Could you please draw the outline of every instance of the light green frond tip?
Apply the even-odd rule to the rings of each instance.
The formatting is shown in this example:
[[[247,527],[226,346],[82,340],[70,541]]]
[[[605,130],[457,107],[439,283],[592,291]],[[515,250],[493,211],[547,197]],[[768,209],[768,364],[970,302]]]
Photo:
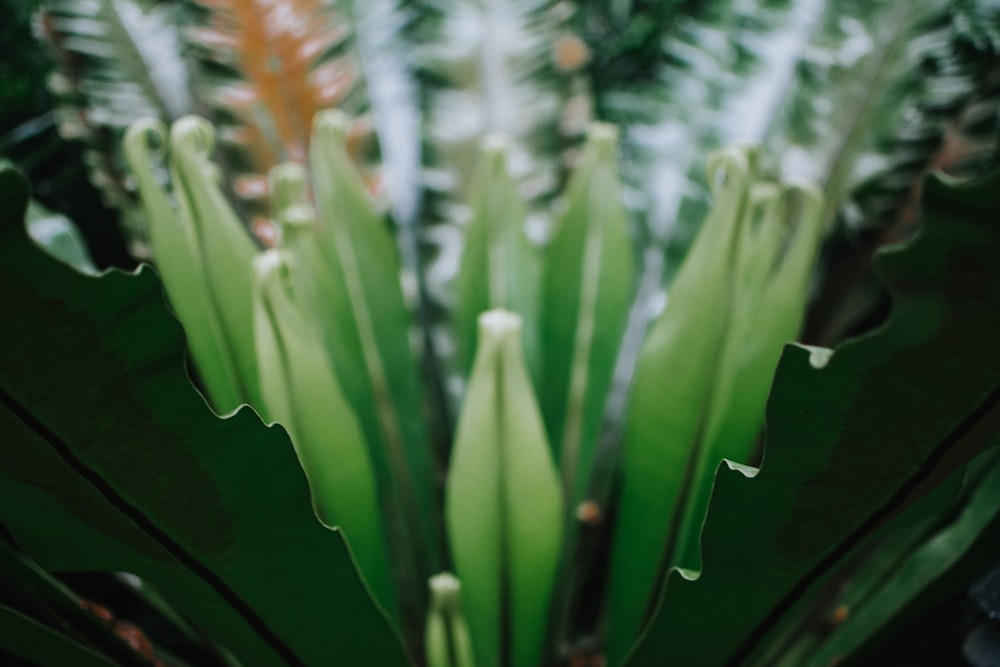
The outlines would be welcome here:
[[[511,665],[540,665],[548,635],[546,626],[554,579],[562,547],[563,499],[535,396],[524,363],[521,341],[521,319],[510,311],[494,310],[480,315],[477,353],[457,428],[446,492],[446,516],[448,536],[458,576],[462,580],[464,601],[478,667],[499,667],[502,654],[510,656]],[[506,636],[509,645],[500,645]]]
[[[443,573],[432,577],[429,581],[431,599],[425,634],[426,667],[475,667],[470,632],[461,605],[461,584],[455,576],[449,573]]]
[[[228,413],[245,401],[246,397],[238,368],[237,353],[225,333],[218,305],[207,276],[204,255],[195,223],[190,215],[180,215],[172,200],[161,186],[154,167],[167,154],[168,132],[166,125],[155,119],[144,119],[133,124],[126,133],[124,144],[125,154],[135,179],[147,220],[150,243],[156,266],[171,306],[184,328],[191,356],[196,364],[209,401],[218,413]],[[184,196],[182,192],[175,197],[180,200]]]
[[[482,142],[476,174],[472,184],[470,204],[472,219],[465,231],[465,242],[456,285],[457,299],[454,315],[458,341],[459,364],[462,374],[468,373],[472,364],[476,347],[477,318],[481,313],[494,308],[502,308],[521,315],[526,359],[532,378],[538,375],[537,305],[540,267],[537,254],[531,246],[525,234],[526,213],[518,188],[508,169],[509,142],[503,137],[492,136]]]
[[[253,335],[253,274],[252,261],[257,249],[247,230],[222,193],[219,168],[209,158],[215,146],[215,130],[207,120],[188,115],[174,123],[170,135],[170,158],[171,174],[179,215],[194,232],[201,251],[202,266],[222,328],[233,354],[245,400],[255,406],[261,402]]]

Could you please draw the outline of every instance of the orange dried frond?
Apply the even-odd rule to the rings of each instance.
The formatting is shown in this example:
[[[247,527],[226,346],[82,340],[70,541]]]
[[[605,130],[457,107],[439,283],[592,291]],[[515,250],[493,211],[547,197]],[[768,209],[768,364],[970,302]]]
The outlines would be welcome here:
[[[283,160],[305,161],[313,116],[319,110],[331,107],[342,107],[355,114],[359,109],[351,94],[359,87],[359,66],[346,48],[350,35],[349,23],[321,0],[193,0],[206,13],[201,25],[188,31],[188,39],[198,47],[208,80],[202,94],[217,113],[221,139],[241,153],[244,170],[265,175],[269,168]]]

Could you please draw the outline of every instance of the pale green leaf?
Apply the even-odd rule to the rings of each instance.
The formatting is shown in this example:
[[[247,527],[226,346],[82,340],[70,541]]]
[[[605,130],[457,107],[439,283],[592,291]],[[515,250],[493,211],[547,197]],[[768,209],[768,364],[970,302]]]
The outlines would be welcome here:
[[[440,545],[438,506],[430,446],[426,437],[417,367],[409,342],[409,316],[403,300],[397,255],[384,220],[375,211],[345,145],[350,121],[340,111],[325,111],[316,116],[310,151],[310,167],[316,210],[311,216],[285,220],[284,242],[294,258],[304,307],[315,314],[341,390],[361,424],[379,482],[382,508],[396,555],[394,561],[400,596],[410,606],[402,612],[411,629],[423,628],[427,577],[439,570],[437,563]]]
[[[463,253],[456,284],[457,298],[454,314],[460,369],[466,375],[472,365],[476,344],[477,322],[480,314],[494,308],[502,308],[521,315],[526,361],[532,376],[537,378],[538,364],[537,305],[538,293],[538,258],[525,236],[525,211],[514,180],[509,176],[507,140],[495,138],[484,143],[472,188],[472,221],[466,229]]]
[[[337,382],[322,345],[318,328],[306,316],[291,287],[294,283],[294,269],[280,251],[270,250],[255,259],[255,336],[266,418],[280,423],[286,427],[309,482],[315,512],[324,525],[339,527],[344,531],[358,565],[375,598],[390,615],[398,621],[398,604],[393,586],[387,538],[380,512],[376,479],[363,433]]]
[[[614,366],[634,291],[635,273],[633,250],[618,177],[617,130],[610,125],[593,124],[582,159],[567,188],[565,209],[558,219],[555,235],[545,251],[541,304],[541,346],[542,370],[540,394],[543,413],[568,497],[573,503],[583,500]]]
[[[153,161],[159,157],[167,142],[167,127],[156,119],[136,122],[127,132],[124,147],[147,216],[149,241],[156,258],[156,267],[173,310],[184,327],[189,350],[211,403],[219,413],[228,413],[243,403],[244,398],[233,350],[226,339],[208,284],[196,234],[189,218],[178,216],[172,203],[160,186],[153,171]]]
[[[462,590],[478,667],[499,667],[502,655],[510,655],[510,665],[539,665],[546,647],[549,605],[562,546],[563,499],[539,410],[523,360],[520,319],[514,314],[499,310],[486,313],[480,317],[479,347],[459,421],[448,480],[445,509],[450,544]]]

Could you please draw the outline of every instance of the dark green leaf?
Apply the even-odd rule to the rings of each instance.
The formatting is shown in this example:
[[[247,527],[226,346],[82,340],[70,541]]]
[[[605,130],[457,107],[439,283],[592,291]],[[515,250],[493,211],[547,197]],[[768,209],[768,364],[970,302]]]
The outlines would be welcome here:
[[[994,465],[975,489],[955,521],[913,549],[886,575],[872,597],[857,608],[852,608],[848,618],[803,665],[823,667],[840,657],[838,664],[846,664],[842,658],[850,656],[850,664],[863,665],[865,659],[859,649],[868,648],[867,659],[871,659],[871,648],[882,638],[899,629],[901,620],[915,618],[918,614],[944,602],[947,595],[968,586],[974,576],[993,563],[991,556],[1000,534],[1000,466]]]
[[[94,650],[53,628],[47,626],[5,605],[0,604],[0,651],[4,651],[41,667],[65,667],[69,665],[81,667],[115,667],[116,663]]]
[[[982,316],[1000,309],[1000,274],[996,263],[1000,242],[995,213],[1000,197],[1000,172],[989,178],[972,184],[956,185],[934,180],[928,182],[923,233],[909,246],[883,255],[879,265],[895,301],[894,314],[883,330],[839,349],[823,369],[811,365],[809,350],[787,347],[777,373],[768,408],[765,459],[760,474],[730,464],[719,471],[702,540],[704,571],[695,583],[671,572],[659,612],[629,665],[739,663],[755,650],[792,607],[846,555],[897,511],[933,487],[977,451],[1000,420],[1000,322]],[[704,642],[703,628],[712,627],[712,641]]]
[[[0,172],[0,204],[6,212],[0,246],[0,304],[17,315],[0,325],[0,393],[2,429],[0,463],[0,518],[20,545],[47,569],[130,571],[155,584],[175,606],[247,663],[252,665],[407,664],[397,638],[370,601],[341,538],[319,525],[312,513],[306,481],[287,436],[279,429],[266,429],[254,413],[245,408],[226,420],[215,418],[183,372],[183,342],[180,327],[165,311],[160,285],[148,269],[131,276],[114,272],[99,279],[84,277],[46,257],[29,243],[20,225],[27,195],[20,177],[9,170]]]

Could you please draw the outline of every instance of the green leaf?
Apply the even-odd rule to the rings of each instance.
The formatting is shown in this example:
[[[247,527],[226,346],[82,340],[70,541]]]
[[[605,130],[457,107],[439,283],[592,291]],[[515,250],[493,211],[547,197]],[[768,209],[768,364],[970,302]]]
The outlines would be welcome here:
[[[156,270],[161,278],[172,308],[184,327],[189,350],[211,403],[218,412],[226,414],[245,402],[233,350],[226,338],[208,282],[195,228],[190,216],[178,216],[173,204],[157,182],[153,166],[154,160],[166,149],[167,129],[163,123],[150,119],[137,122],[131,126],[126,134],[124,146],[147,215],[148,237],[152,252],[156,257]]]
[[[361,427],[345,399],[322,346],[318,328],[306,316],[292,289],[295,276],[282,252],[270,249],[256,259],[255,336],[267,419],[280,422],[286,427],[309,482],[316,514],[325,525],[344,529],[363,575],[376,599],[398,622],[398,603],[393,586],[387,538],[379,508],[376,480]]]
[[[40,667],[63,667],[70,665],[85,667],[115,667],[116,663],[94,650],[51,627],[45,625],[5,605],[0,604],[0,651],[22,659]]]
[[[933,179],[927,183],[924,228],[908,247],[883,254],[878,265],[895,299],[894,314],[882,330],[839,349],[824,367],[809,350],[789,346],[780,362],[768,405],[765,459],[760,473],[730,464],[719,469],[702,539],[703,569],[698,581],[686,581],[679,571],[670,573],[659,611],[629,664],[634,666],[672,664],[739,664],[764,643],[792,606],[810,593],[829,571],[887,519],[946,478],[980,448],[1000,420],[1000,349],[996,345],[1000,324],[982,315],[1000,308],[1000,273],[995,269],[1000,240],[995,215],[1000,196],[1000,172],[975,183],[955,184]],[[703,641],[703,627],[712,627],[712,642]]]
[[[952,522],[906,553],[882,579],[872,594],[859,605],[852,606],[847,620],[828,636],[804,665],[821,667],[840,657],[838,664],[869,665],[880,643],[905,628],[906,621],[918,618],[921,613],[945,603],[948,597],[966,589],[983,570],[995,564],[995,546],[1000,535],[1000,468],[995,461],[984,478],[977,484],[970,497]]]
[[[768,392],[784,345],[795,340],[802,325],[811,275],[822,234],[823,197],[814,187],[759,184],[753,190],[754,201],[749,208],[740,233],[732,300],[716,377],[689,481],[692,487],[685,492],[672,563],[693,570],[700,569],[699,538],[717,465],[724,458],[740,463],[753,463],[757,438],[763,425]]]
[[[633,296],[635,279],[633,251],[618,177],[617,130],[610,125],[593,124],[582,159],[568,186],[565,210],[559,218],[555,236],[545,250],[541,313],[542,380],[539,394],[545,420],[568,498],[573,504],[583,500],[615,362]]]
[[[563,541],[563,497],[548,445],[541,417],[523,360],[520,317],[507,311],[491,310],[480,317],[479,346],[458,424],[446,491],[446,515],[448,535],[462,593],[478,667],[540,664],[546,645],[546,623]]]
[[[515,183],[509,174],[507,145],[505,139],[497,137],[485,141],[481,149],[477,174],[472,186],[472,220],[465,232],[464,248],[456,284],[457,297],[454,312],[460,370],[466,377],[474,359],[479,315],[496,307],[516,313],[521,317],[526,360],[532,378],[537,378],[538,368],[537,302],[538,296],[538,260],[525,235],[525,211]]]
[[[253,336],[253,271],[252,262],[257,250],[246,229],[222,193],[218,167],[210,161],[215,142],[215,130],[206,120],[188,115],[173,123],[170,134],[170,167],[178,215],[185,227],[193,231],[197,246],[196,261],[200,261],[210,298],[233,359],[244,401],[253,406],[262,404]],[[159,261],[161,254],[154,249],[154,260]]]
[[[189,383],[183,368],[183,338],[179,327],[164,310],[160,284],[147,268],[133,275],[112,273],[98,279],[84,277],[44,255],[30,243],[19,226],[27,197],[21,179],[11,171],[0,171],[0,203],[6,212],[0,246],[0,304],[19,315],[0,326],[0,343],[6,351],[0,362],[0,520],[20,546],[51,571],[98,570],[132,572],[158,587],[175,607],[249,665],[355,664],[406,665],[398,639],[365,592],[342,539],[319,524],[311,511],[307,485],[289,440],[280,429],[266,429],[246,407],[223,421],[214,416]]]
[[[90,256],[83,238],[76,226],[67,218],[48,209],[35,201],[31,201],[28,208],[27,219],[28,234],[44,249],[53,256],[83,273],[92,275],[98,272]]]
[[[461,585],[457,578],[447,572],[431,578],[429,582],[431,593],[431,605],[428,614],[425,633],[426,661],[428,667],[473,667],[475,663],[468,624],[461,606]]]
[[[439,509],[430,447],[427,441],[417,368],[409,340],[409,315],[404,304],[396,252],[384,221],[374,209],[344,146],[350,121],[341,112],[327,111],[316,115],[309,166],[317,212],[284,227],[284,242],[295,261],[304,300],[320,322],[326,348],[344,394],[362,426],[379,481],[383,511],[394,548],[404,551],[394,558],[401,596],[409,607],[403,612],[411,629],[422,628],[426,605],[426,579],[436,571],[440,544]]]
[[[708,166],[708,182],[714,184],[716,201],[673,285],[667,307],[652,326],[639,357],[626,424],[623,459],[623,484],[612,551],[609,610],[608,653],[611,664],[618,664],[639,633],[654,595],[664,559],[672,559],[675,549],[677,516],[686,497],[687,481],[701,454],[699,445],[715,380],[733,298],[733,285],[745,210],[749,205],[756,172],[756,153],[746,149],[729,149],[711,155]]]

